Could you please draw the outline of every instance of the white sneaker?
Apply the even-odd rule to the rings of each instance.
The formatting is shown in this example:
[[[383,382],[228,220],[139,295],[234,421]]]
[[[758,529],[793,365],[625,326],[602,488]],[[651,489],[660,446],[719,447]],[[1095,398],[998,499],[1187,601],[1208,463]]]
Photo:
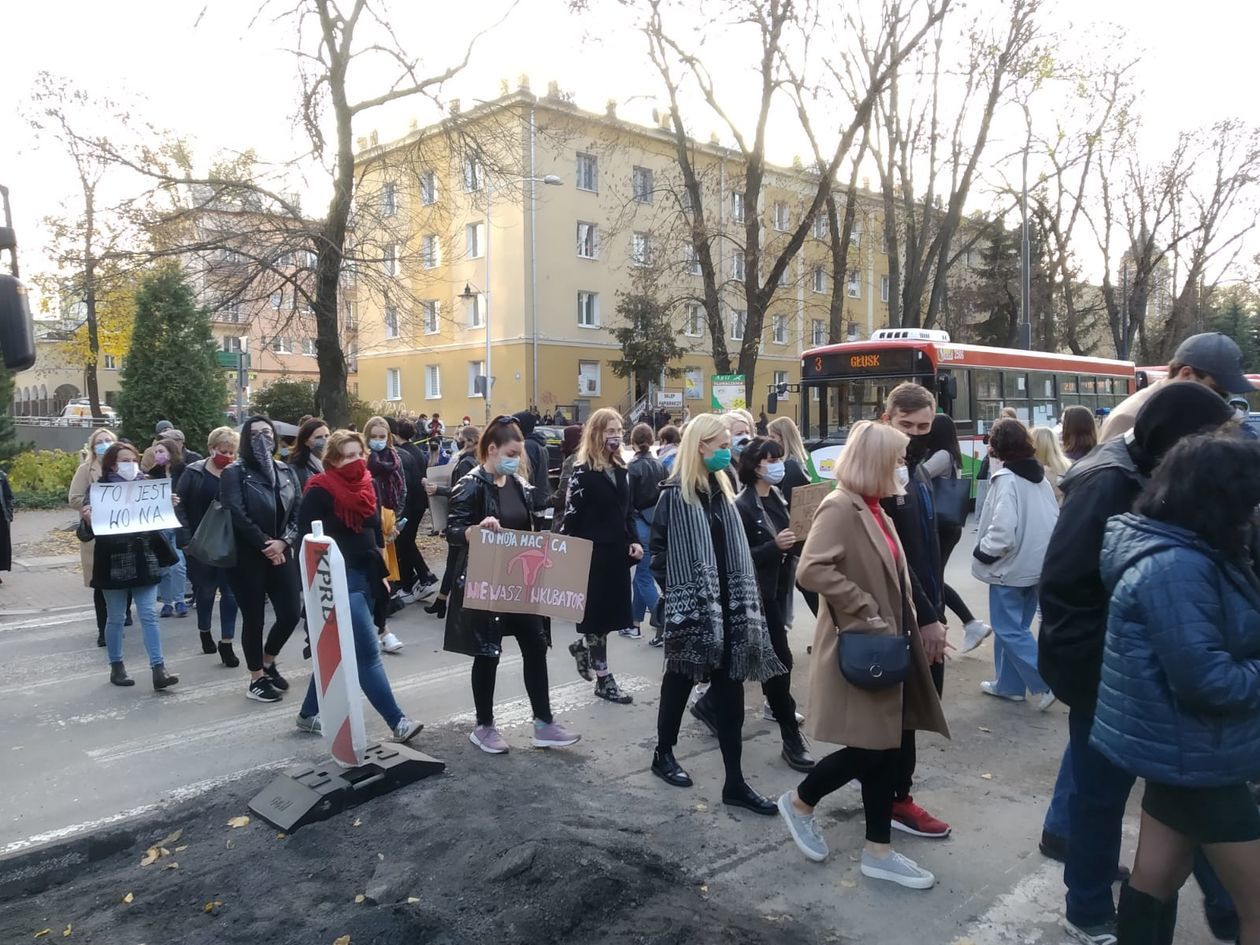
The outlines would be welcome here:
[[[886,858],[877,858],[863,850],[860,867],[861,873],[870,878],[889,881],[913,889],[930,889],[935,883],[935,876],[908,858],[894,851]]]
[[[428,581],[418,580],[412,588],[411,593],[416,600],[422,600],[435,595],[439,589],[441,583],[435,578]]]
[[[762,719],[769,722],[778,722],[768,702],[764,702],[761,713]],[[800,713],[796,711],[795,716],[798,725],[804,722],[805,717]]]
[[[414,603],[419,599],[413,592],[402,592],[398,595],[398,599],[403,603],[409,605]]]
[[[1037,703],[1036,707],[1038,711],[1043,712],[1047,710],[1057,702],[1057,698],[1052,692],[1048,691],[1041,695]]]
[[[381,648],[383,652],[392,654],[400,652],[403,649],[404,645],[392,631],[384,634],[380,639]]]
[[[694,705],[709,689],[709,683],[701,683],[694,686],[688,702],[689,707]]]
[[[408,742],[422,731],[424,727],[423,723],[414,721],[404,716],[394,728],[392,731],[392,740],[397,743],[404,744]]]
[[[958,653],[967,653],[977,648],[992,632],[992,627],[982,621],[974,619],[964,625],[963,643]]]
[[[997,685],[996,681],[981,681],[980,688],[984,694],[1010,702],[1021,703],[1026,701],[1025,695],[1019,695],[1003,693],[997,690]]]

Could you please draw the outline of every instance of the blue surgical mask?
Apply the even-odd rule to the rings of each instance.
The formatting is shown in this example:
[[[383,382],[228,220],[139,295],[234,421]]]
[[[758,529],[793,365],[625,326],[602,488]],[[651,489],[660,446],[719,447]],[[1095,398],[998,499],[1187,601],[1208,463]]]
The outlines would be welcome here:
[[[100,441],[95,444],[94,449],[95,455],[98,457],[103,457],[113,443],[106,441]]]
[[[734,438],[732,442],[732,452],[737,458],[750,441],[751,437],[747,435],[741,435]]]
[[[322,455],[326,445],[327,439],[322,437],[316,438],[311,442],[311,451],[317,456]]]
[[[726,448],[720,448],[714,452],[711,456],[705,458],[704,463],[708,471],[713,472],[717,472],[730,466],[731,460],[731,450]]]
[[[289,456],[291,451],[289,446],[285,445],[280,446],[278,453],[281,459],[287,459]]]
[[[383,451],[386,447],[387,443],[387,439],[374,438],[369,440],[369,446],[372,451],[377,452]]]
[[[762,476],[763,480],[773,485],[780,483],[783,479],[785,475],[785,463],[780,461],[768,463],[766,471]]]
[[[520,461],[519,457],[505,457],[498,460],[497,465],[498,471],[501,475],[510,476],[514,476],[517,472],[520,465]]]

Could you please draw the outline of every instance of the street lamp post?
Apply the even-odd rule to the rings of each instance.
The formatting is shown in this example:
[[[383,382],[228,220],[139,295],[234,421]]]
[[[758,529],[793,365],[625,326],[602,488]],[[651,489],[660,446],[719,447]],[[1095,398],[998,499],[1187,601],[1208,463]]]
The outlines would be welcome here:
[[[1026,350],[1031,350],[1031,294],[1030,279],[1031,256],[1030,229],[1028,213],[1028,174],[1029,152],[1031,144],[1031,118],[1030,111],[1026,103],[1021,103],[1026,118],[1027,136],[1022,158],[1021,227],[1021,279],[1020,283],[1021,303],[1021,319],[1019,329],[1020,347]]]
[[[492,419],[492,404],[491,391],[493,382],[492,365],[491,304],[491,282],[492,278],[491,263],[491,216],[493,195],[496,187],[488,178],[485,183],[485,285],[481,294],[484,306],[482,314],[485,331],[485,343],[483,387],[483,395],[485,407],[485,423],[487,427]],[[513,178],[500,183],[506,184],[529,183],[541,183],[551,186],[563,186],[563,180],[558,175],[547,175],[542,177],[525,177]],[[464,290],[460,297],[466,300],[472,300],[477,297],[470,283],[466,283]]]

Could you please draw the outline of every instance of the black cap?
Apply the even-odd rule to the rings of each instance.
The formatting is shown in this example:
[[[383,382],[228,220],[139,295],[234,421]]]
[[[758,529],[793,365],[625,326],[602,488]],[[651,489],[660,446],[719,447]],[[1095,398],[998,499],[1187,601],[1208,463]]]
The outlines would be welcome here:
[[[1191,336],[1182,342],[1173,355],[1173,362],[1190,366],[1197,371],[1211,376],[1218,386],[1229,393],[1249,393],[1255,389],[1243,373],[1241,349],[1230,337],[1217,332],[1208,332]]]
[[[1234,418],[1234,409],[1205,385],[1187,381],[1160,385],[1138,412],[1131,435],[1133,447],[1137,447],[1135,457],[1143,471],[1149,473],[1175,444],[1184,437],[1217,429]]]
[[[174,424],[168,420],[162,419],[157,422],[155,429],[155,435],[159,435],[173,428]]]

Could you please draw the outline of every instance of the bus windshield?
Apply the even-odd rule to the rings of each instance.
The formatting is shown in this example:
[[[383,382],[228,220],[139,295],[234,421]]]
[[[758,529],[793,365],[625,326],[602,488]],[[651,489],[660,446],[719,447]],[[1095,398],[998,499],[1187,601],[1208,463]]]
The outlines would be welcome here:
[[[839,443],[844,441],[851,426],[861,420],[875,420],[881,417],[886,399],[891,390],[902,382],[916,379],[907,377],[876,377],[832,382],[816,385],[804,385],[803,392],[809,411],[807,438],[814,441]]]

